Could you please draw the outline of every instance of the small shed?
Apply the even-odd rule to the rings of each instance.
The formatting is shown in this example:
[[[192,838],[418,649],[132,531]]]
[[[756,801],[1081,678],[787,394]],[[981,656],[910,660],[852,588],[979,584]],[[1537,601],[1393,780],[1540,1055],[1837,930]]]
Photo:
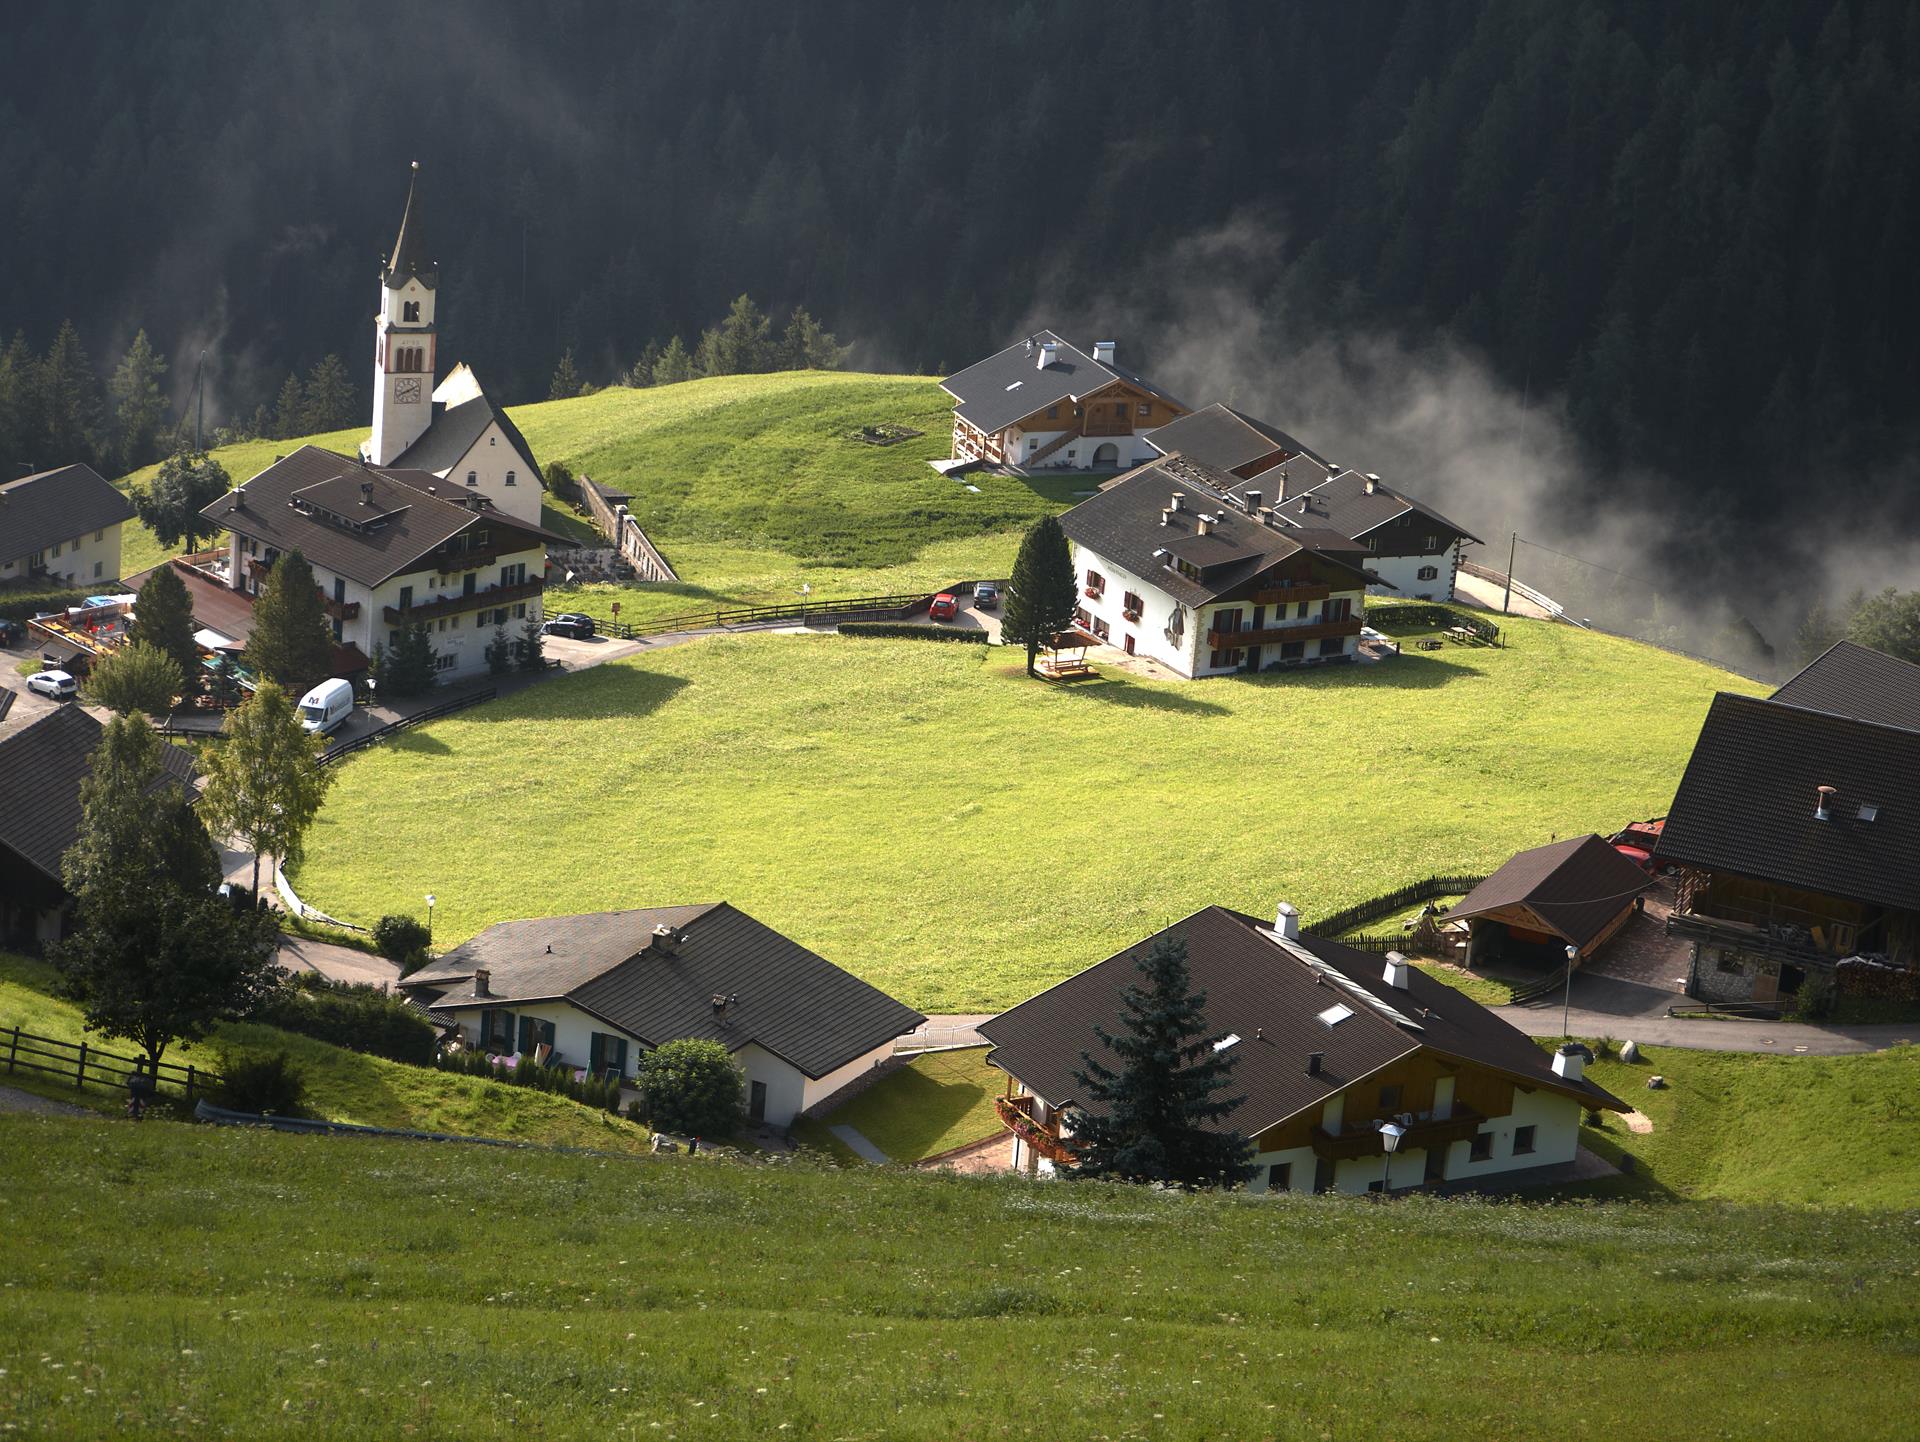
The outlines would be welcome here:
[[[1580,961],[1588,959],[1629,918],[1639,896],[1655,884],[1649,875],[1599,836],[1591,834],[1524,851],[1511,858],[1451,910],[1448,920],[1469,924],[1468,966],[1494,960],[1561,964],[1567,945],[1576,948]]]

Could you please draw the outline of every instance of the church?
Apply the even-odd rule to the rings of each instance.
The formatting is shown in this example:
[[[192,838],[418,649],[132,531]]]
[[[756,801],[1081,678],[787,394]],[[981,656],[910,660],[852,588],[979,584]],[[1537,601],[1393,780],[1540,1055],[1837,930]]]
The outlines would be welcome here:
[[[460,363],[436,386],[438,263],[428,258],[421,211],[420,168],[416,160],[397,240],[380,276],[380,305],[376,321],[373,427],[370,440],[361,446],[360,460],[369,466],[426,472],[485,498],[497,512],[537,526],[541,518],[542,490],[540,471],[524,438],[502,408],[489,397],[469,367]]]

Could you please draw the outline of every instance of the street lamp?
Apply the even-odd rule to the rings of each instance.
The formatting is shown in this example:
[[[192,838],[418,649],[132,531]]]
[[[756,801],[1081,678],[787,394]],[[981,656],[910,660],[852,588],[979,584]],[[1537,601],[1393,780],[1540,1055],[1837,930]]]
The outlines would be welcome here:
[[[1381,1192],[1384,1198],[1390,1191],[1390,1176],[1391,1160],[1403,1135],[1407,1129],[1404,1125],[1392,1120],[1383,1120],[1378,1124],[1383,1146],[1383,1174]]]
[[[1571,981],[1579,954],[1576,946],[1568,945],[1564,948],[1566,959],[1566,979],[1563,1003],[1563,1040],[1570,1038],[1569,1024]]]
[[[425,898],[427,909],[427,919],[428,943],[431,944],[432,936],[433,910],[437,900],[433,893],[426,893]]]

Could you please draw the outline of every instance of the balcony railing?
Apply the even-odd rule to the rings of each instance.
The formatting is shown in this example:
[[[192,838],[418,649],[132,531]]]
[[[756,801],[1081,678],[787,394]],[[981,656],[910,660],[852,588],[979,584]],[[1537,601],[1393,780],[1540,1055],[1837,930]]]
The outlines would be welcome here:
[[[1456,1104],[1449,1117],[1415,1121],[1408,1128],[1398,1144],[1401,1149],[1432,1149],[1476,1135],[1487,1118],[1474,1109]],[[1383,1143],[1375,1120],[1364,1119],[1345,1125],[1337,1135],[1315,1127],[1309,1141],[1317,1157],[1333,1161],[1382,1156]]]
[[[361,603],[357,601],[336,600],[317,587],[324,613],[335,620],[346,621],[356,619],[360,613]]]
[[[1334,637],[1357,636],[1362,628],[1362,618],[1352,617],[1344,620],[1294,623],[1277,626],[1232,630],[1210,629],[1207,633],[1207,643],[1213,649],[1230,649],[1276,642],[1310,641]]]
[[[1027,1143],[1038,1155],[1058,1164],[1071,1164],[1075,1159],[1072,1150],[1054,1133],[1032,1117],[1034,1098],[1030,1096],[995,1098],[995,1110],[1003,1125],[1019,1139]]]
[[[522,582],[480,588],[471,593],[441,598],[408,607],[387,606],[382,609],[385,619],[389,625],[410,625],[424,623],[443,617],[506,604],[539,595],[544,590],[545,577],[534,577]]]

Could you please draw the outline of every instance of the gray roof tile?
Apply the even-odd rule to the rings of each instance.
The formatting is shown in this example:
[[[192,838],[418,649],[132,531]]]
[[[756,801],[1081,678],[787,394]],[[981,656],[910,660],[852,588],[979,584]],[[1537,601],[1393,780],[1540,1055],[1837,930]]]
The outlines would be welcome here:
[[[1920,666],[1844,640],[1835,643],[1772,694],[1773,702],[1909,729],[1920,729]]]
[[[1178,401],[1136,373],[1096,361],[1048,329],[1043,330],[947,378],[941,385],[959,402],[956,414],[985,432],[993,433],[1049,405],[1085,396],[1119,379],[1179,406]],[[1041,344],[1051,342],[1057,346],[1055,363],[1042,369],[1039,365]]]
[[[0,485],[0,565],[134,518],[135,512],[127,497],[86,464],[74,464],[31,475]]]

